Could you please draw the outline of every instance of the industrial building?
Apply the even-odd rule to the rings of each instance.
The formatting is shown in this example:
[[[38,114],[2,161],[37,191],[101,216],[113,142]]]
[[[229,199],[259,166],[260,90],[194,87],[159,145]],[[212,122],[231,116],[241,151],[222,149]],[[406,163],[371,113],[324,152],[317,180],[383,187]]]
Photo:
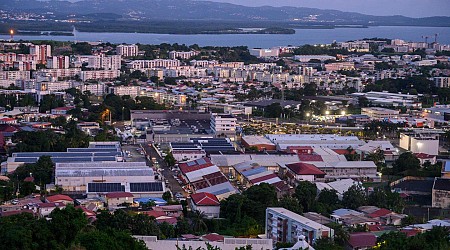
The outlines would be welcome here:
[[[424,153],[430,155],[438,155],[439,149],[439,134],[435,133],[426,133],[407,132],[403,133],[400,133],[400,141],[399,146],[404,149],[412,152],[413,153]]]
[[[4,174],[12,172],[21,165],[28,163],[36,163],[41,156],[50,156],[53,163],[89,162],[95,162],[99,163],[112,162],[119,162],[123,161],[123,154],[119,142],[108,142],[104,143],[98,142],[91,142],[88,148],[68,148],[66,152],[31,152],[13,153],[11,157],[8,157],[7,161],[1,164],[1,173]]]
[[[66,191],[86,193],[91,196],[94,196],[111,192],[130,192],[136,197],[161,197],[165,190],[163,183],[155,179],[155,175],[152,169],[147,166],[145,162],[109,162],[105,163],[89,162],[83,163],[56,163],[55,172],[55,184],[61,187]]]

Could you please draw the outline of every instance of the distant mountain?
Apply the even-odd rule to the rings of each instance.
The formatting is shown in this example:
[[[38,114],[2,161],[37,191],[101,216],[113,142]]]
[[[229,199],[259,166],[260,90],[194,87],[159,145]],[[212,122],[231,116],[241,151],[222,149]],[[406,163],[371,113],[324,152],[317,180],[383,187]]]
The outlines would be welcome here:
[[[258,7],[251,7],[232,4],[203,1],[185,0],[86,0],[75,2],[51,0],[47,1],[29,0],[9,0],[7,4],[3,4],[2,9],[12,11],[28,11],[38,13],[46,13],[51,12],[57,15],[87,15],[104,17],[104,13],[120,15],[122,19],[129,20],[212,20],[235,21],[270,21],[298,23],[302,25],[404,25],[431,26],[450,26],[450,17],[439,17],[413,18],[401,16],[380,16],[366,15],[358,13],[333,10],[324,10],[312,8],[296,7],[272,7],[268,6]]]

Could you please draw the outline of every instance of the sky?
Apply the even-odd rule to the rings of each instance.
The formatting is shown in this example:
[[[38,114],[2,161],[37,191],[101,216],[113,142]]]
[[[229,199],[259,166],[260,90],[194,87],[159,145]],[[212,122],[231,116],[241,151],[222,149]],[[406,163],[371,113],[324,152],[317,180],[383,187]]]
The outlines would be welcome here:
[[[208,0],[210,1],[231,3],[249,6],[261,6],[265,5],[274,6],[286,6],[307,7],[323,9],[332,9],[344,11],[359,12],[359,13],[377,15],[402,15],[412,17],[441,16],[450,16],[450,0]]]

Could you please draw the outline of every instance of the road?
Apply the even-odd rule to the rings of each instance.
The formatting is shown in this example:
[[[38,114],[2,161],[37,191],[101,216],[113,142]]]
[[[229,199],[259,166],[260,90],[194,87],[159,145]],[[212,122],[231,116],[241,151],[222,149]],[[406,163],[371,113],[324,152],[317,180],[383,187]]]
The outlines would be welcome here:
[[[180,185],[175,179],[173,176],[175,173],[170,170],[169,166],[167,166],[166,162],[161,158],[153,147],[149,146],[149,144],[141,144],[142,148],[143,148],[146,155],[150,159],[149,163],[153,166],[154,165],[159,168],[164,178],[163,181],[168,180],[167,189],[168,187],[171,191],[173,195],[174,194],[178,192],[182,193],[184,197],[187,197],[187,193],[182,189]],[[156,158],[157,162],[158,162],[158,166],[157,166],[150,160],[154,158]]]

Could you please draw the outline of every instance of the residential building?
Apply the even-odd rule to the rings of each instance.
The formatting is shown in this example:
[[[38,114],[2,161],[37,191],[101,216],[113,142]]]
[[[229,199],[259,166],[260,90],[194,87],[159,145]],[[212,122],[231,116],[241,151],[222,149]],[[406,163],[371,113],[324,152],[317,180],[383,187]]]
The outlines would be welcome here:
[[[133,203],[133,194],[132,194],[128,192],[110,192],[105,194],[105,196],[108,207],[115,207],[123,205],[121,204],[129,203],[129,204]]]
[[[46,202],[49,203],[64,203],[66,205],[70,204],[74,204],[74,200],[70,197],[66,195],[59,194],[57,195],[47,196],[45,199]]]
[[[85,71],[81,71],[80,78],[82,81],[93,80],[113,79],[114,79],[120,76],[120,70],[116,69],[118,70],[95,70]]]
[[[114,87],[110,87],[108,88],[108,92],[116,95],[121,96],[127,95],[133,98],[139,96],[140,92],[140,86],[116,86]]]
[[[450,87],[450,77],[434,77],[435,86],[438,87],[442,88],[446,88]]]
[[[66,204],[64,203],[52,202],[48,202],[50,203],[40,203],[36,204],[37,212],[37,214],[41,217],[46,217],[50,215],[53,210],[57,208],[61,209],[65,208]]]
[[[334,230],[330,228],[306,218],[284,208],[270,207],[266,209],[266,225],[265,227],[266,237],[276,242],[285,242],[294,243],[298,241],[298,237],[302,235],[306,237],[305,240],[311,245],[318,239],[325,237],[331,238],[334,237]]]
[[[325,64],[325,67],[326,71],[331,71],[348,70],[353,70],[355,69],[355,65],[354,62],[335,62],[337,63],[333,63]]]
[[[170,59],[190,59],[190,58],[195,56],[199,54],[201,52],[195,51],[187,51],[189,52],[181,51],[170,51],[169,54],[168,53]]]
[[[302,162],[297,162],[299,163],[284,164],[280,164],[280,169],[283,174],[291,185],[295,185],[299,181],[306,181],[315,182],[317,178],[318,179],[324,179],[326,174],[326,173],[321,170],[312,164],[310,164]]]
[[[180,61],[176,59],[156,59],[152,60],[134,60],[126,64],[127,68],[135,70],[149,69],[156,68],[161,68],[176,67],[180,66]]]
[[[119,55],[123,57],[134,57],[138,55],[138,46],[134,44],[128,45],[121,44],[116,47],[116,51],[117,55]]]
[[[233,138],[236,134],[237,119],[232,115],[228,114],[221,114],[213,113],[211,116],[211,129],[213,133],[217,136],[227,136]]]
[[[46,64],[48,56],[49,57],[51,57],[51,46],[49,45],[34,45],[34,44],[29,47],[31,56],[32,55],[35,55],[36,57],[37,63],[42,64]]]
[[[369,232],[358,232],[354,233],[351,233],[347,242],[347,245],[346,249],[357,250],[362,250],[371,249],[375,246],[376,246],[377,241],[377,237],[373,233]]]
[[[68,69],[69,67],[69,57],[67,56],[51,56],[53,57],[48,57],[47,62],[47,68],[52,69]]]
[[[190,205],[192,211],[198,211],[205,214],[208,218],[219,218],[220,216],[220,203],[216,196],[210,193],[200,192],[202,193],[198,193],[190,195],[189,205]]]
[[[318,60],[324,62],[322,61],[332,60],[336,60],[336,57],[332,56],[324,55],[296,55],[292,58],[295,60],[302,62],[308,62],[312,60]]]
[[[432,207],[445,208],[450,208],[450,179],[446,178],[442,178],[436,177],[433,184],[432,195]]]

